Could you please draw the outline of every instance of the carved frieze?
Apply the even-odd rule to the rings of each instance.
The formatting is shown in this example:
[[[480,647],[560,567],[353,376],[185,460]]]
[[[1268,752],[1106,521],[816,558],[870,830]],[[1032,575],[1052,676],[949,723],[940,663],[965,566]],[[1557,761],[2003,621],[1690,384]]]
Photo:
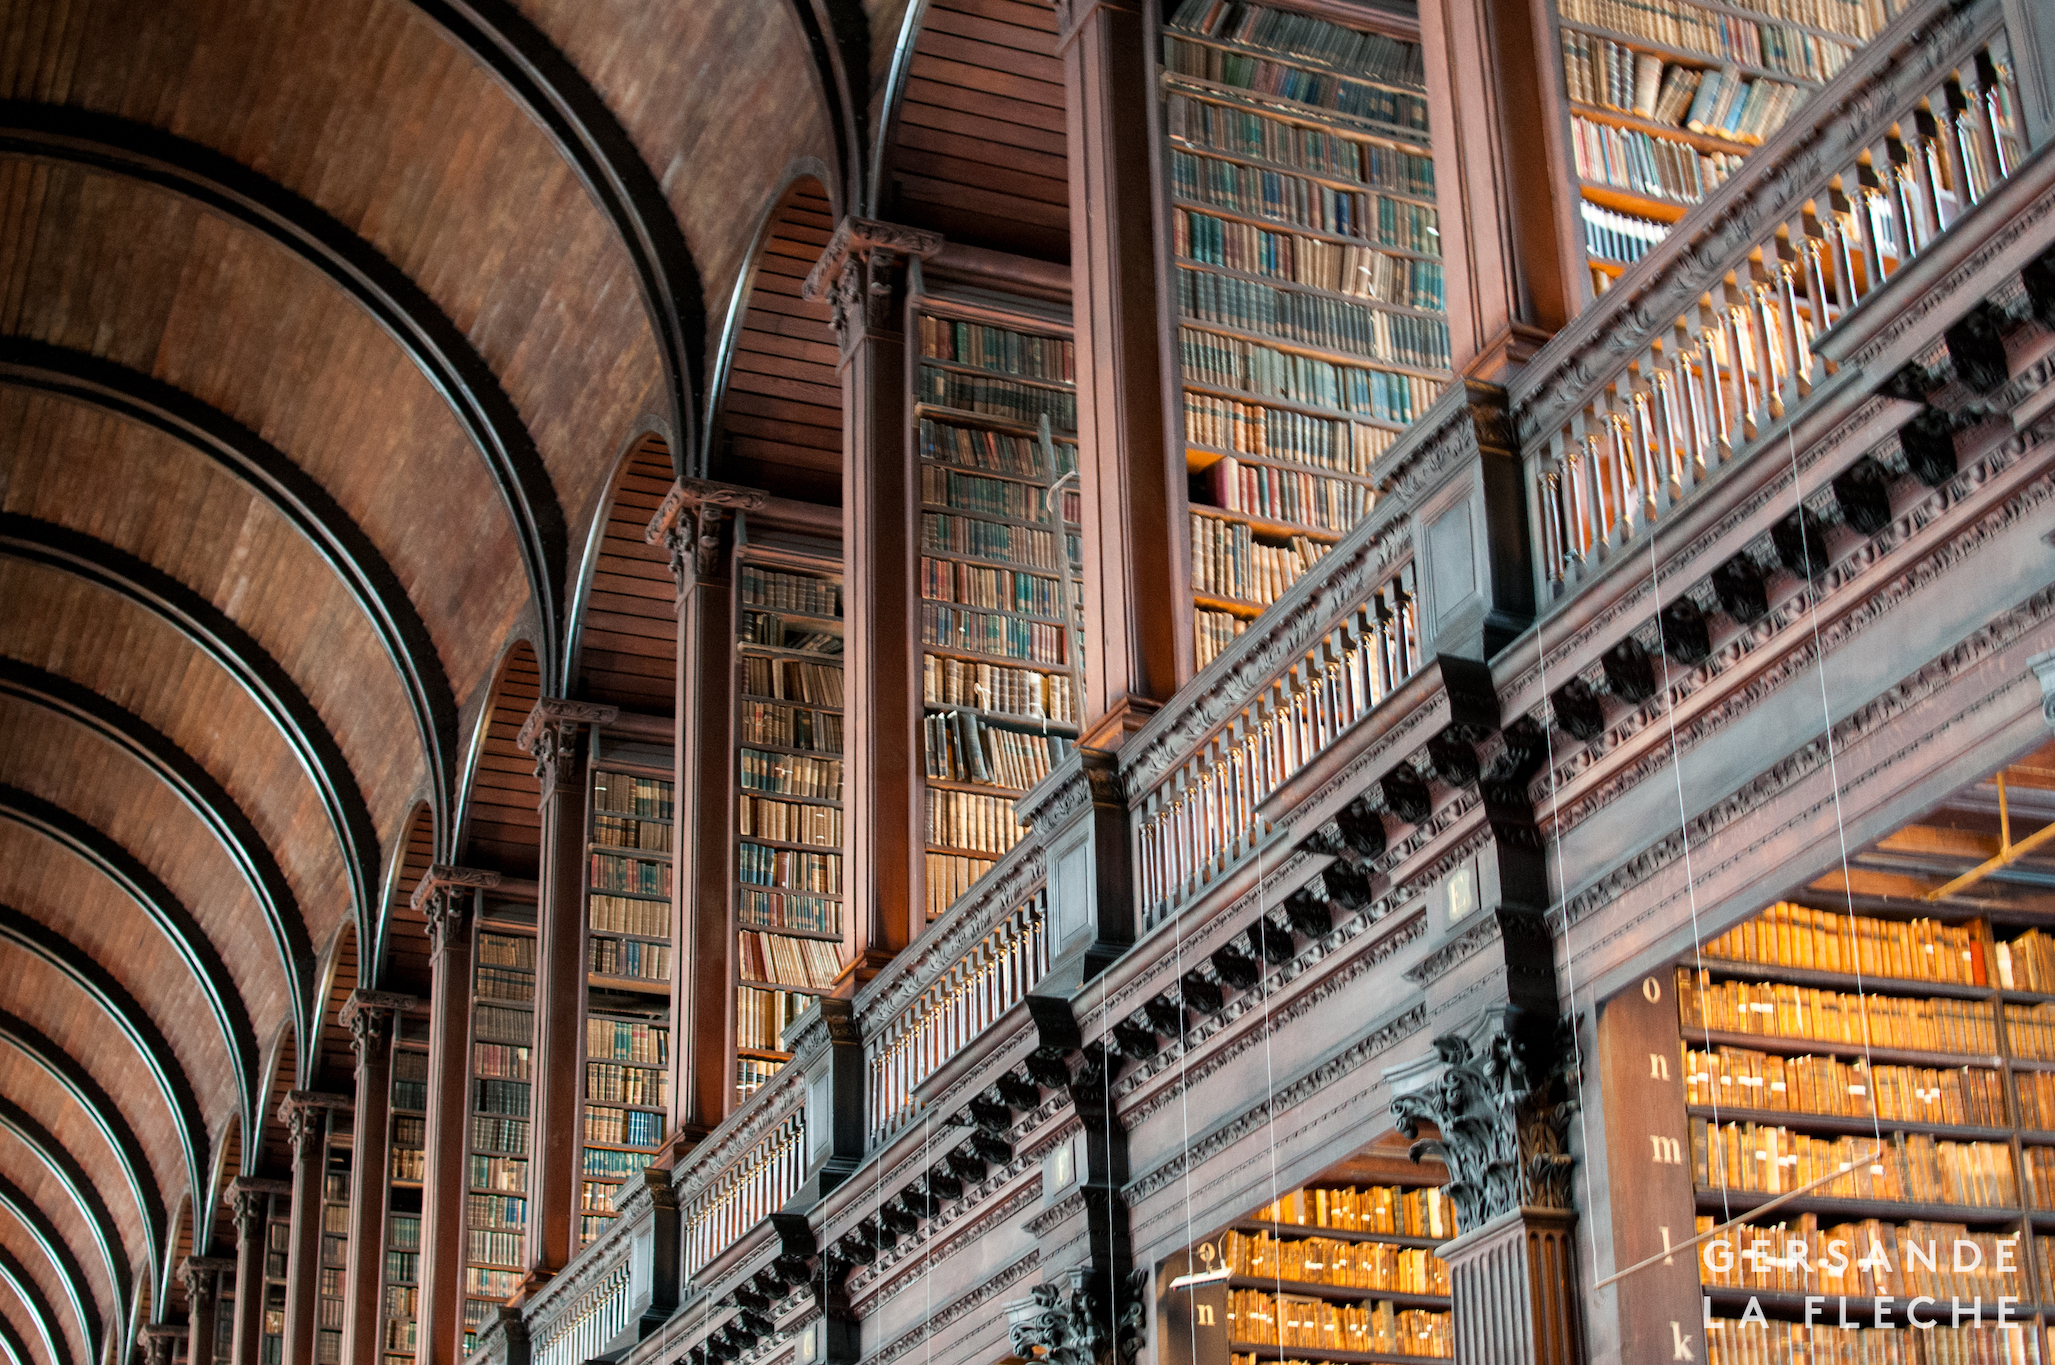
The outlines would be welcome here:
[[[1148,1282],[1147,1269],[1133,1270],[1120,1285],[1118,1312],[1113,1311],[1098,1288],[1088,1283],[1082,1269],[1071,1271],[1066,1283],[1035,1285],[1029,1298],[1007,1304],[1009,1339],[1015,1355],[1027,1361],[1047,1361],[1054,1365],[1131,1365],[1146,1343],[1144,1297]]]
[[[802,297],[811,302],[826,301],[830,308],[830,324],[840,340],[845,356],[866,333],[898,330],[897,306],[904,287],[907,260],[934,256],[944,244],[940,234],[857,217],[845,217],[802,286]]]
[[[759,510],[768,505],[770,493],[761,489],[694,478],[677,478],[645,529],[644,542],[665,547],[674,580],[681,592],[695,582],[716,576],[720,569],[723,521],[733,512]]]

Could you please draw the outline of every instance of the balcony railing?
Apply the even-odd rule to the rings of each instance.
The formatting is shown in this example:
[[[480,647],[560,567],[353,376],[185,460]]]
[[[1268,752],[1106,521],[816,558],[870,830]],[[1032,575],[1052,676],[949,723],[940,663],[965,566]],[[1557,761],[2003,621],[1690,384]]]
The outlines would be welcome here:
[[[688,1280],[721,1256],[795,1193],[804,1177],[806,1127],[804,1075],[790,1063],[696,1149],[682,1196],[683,1274]]]
[[[626,1246],[615,1246],[616,1263],[570,1303],[538,1317],[546,1324],[532,1340],[531,1365],[578,1365],[597,1356],[627,1328],[630,1312],[631,1272],[625,1256]],[[588,1254],[599,1254],[595,1247]]]
[[[1707,479],[1782,432],[1833,368],[1816,350],[1819,340],[2013,171],[2027,150],[1999,3],[1985,0],[1959,10],[1927,3],[1900,16],[1738,173],[1543,351],[1510,388],[1522,450],[1526,454],[1542,602],[1560,597],[1661,523]]]

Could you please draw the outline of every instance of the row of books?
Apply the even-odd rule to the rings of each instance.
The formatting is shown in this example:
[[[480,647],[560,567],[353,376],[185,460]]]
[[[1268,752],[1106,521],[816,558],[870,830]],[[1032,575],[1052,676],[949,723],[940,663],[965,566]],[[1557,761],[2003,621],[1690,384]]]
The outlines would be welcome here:
[[[1170,158],[1172,194],[1175,198],[1277,222],[1384,245],[1406,247],[1423,236],[1439,234],[1434,209],[1369,190],[1343,189],[1282,171],[1253,167],[1191,152],[1173,151]],[[1434,231],[1423,234],[1422,225]]]
[[[2040,1210],[2055,1210],[2055,1148],[2029,1146],[2021,1149],[2033,1207]]]
[[[1988,1002],[1947,998],[1923,999],[1844,993],[1775,983],[1713,982],[1702,976],[1694,986],[1688,969],[1678,969],[1680,1016],[1687,1039],[1695,1029],[1926,1051],[1989,1055],[1997,1051],[1994,1019]]]
[[[1196,667],[1203,668],[1247,628],[1248,621],[1229,612],[1199,608],[1195,611],[1194,628],[1195,656]]]
[[[1805,87],[1766,79],[1749,80],[1733,66],[1704,71],[1692,66],[1666,64],[1662,58],[1613,41],[1565,29],[1562,35],[1567,86],[1573,101],[1621,110],[1663,125],[1757,146],[1779,128],[1809,93]]]
[[[1945,1315],[1928,1331],[1882,1332],[1864,1326],[1838,1327],[1754,1318],[1711,1318],[1705,1334],[1706,1365],[1898,1365],[2028,1365],[2038,1358],[2024,1342],[2033,1329],[2020,1326],[2016,1313],[2012,1324],[2001,1327],[1990,1321],[1959,1326],[1947,1326]],[[1995,1314],[1995,1303],[1985,1311]]]
[[[807,575],[782,572],[744,564],[737,575],[740,600],[744,605],[765,607],[808,615],[833,618],[842,616],[840,583]]]
[[[925,795],[926,837],[927,844],[997,855],[1010,851],[1026,833],[1014,815],[1012,798],[945,790],[929,790]]]
[[[470,1122],[473,1149],[477,1152],[524,1156],[527,1150],[529,1126],[525,1119],[474,1115]]]
[[[1432,402],[1440,387],[1436,381],[1411,375],[1329,362],[1187,328],[1180,328],[1180,351],[1183,377],[1187,382],[1240,389],[1261,395],[1330,408],[1382,421],[1406,425]]]
[[[958,705],[1029,719],[1074,723],[1076,716],[1069,677],[1028,669],[923,654],[923,701],[930,704]]]
[[[1047,522],[1048,510],[1045,506],[1046,490],[1036,485],[960,472],[941,466],[925,464],[921,468],[921,495],[924,502],[934,507],[969,511],[1027,522]],[[1075,505],[1062,508],[1066,521],[1076,522]]]
[[[1058,619],[1064,617],[1060,580],[1020,571],[988,567],[953,560],[922,556],[920,594],[925,599]],[[1072,584],[1073,610],[1080,604],[1076,601],[1080,588]]]
[[[1443,269],[1438,262],[1393,255],[1382,248],[1328,241],[1286,231],[1275,231],[1197,211],[1178,209],[1172,212],[1173,250],[1179,258],[1386,303],[1438,311],[1443,307]],[[1419,245],[1406,246],[1423,254],[1439,251],[1435,239],[1423,237]]]
[[[747,790],[826,800],[840,800],[843,783],[843,765],[839,758],[802,756],[768,752],[745,747],[740,750],[739,765],[741,786]]]
[[[471,1193],[466,1196],[466,1225],[475,1228],[524,1228],[527,1221],[527,1203],[524,1197],[497,1194]]]
[[[1866,978],[1887,977],[1980,986],[1988,985],[1983,939],[1977,924],[1950,925],[1931,918],[1896,920],[1816,909],[1788,902],[1780,902],[1703,945],[1704,956],[1732,961],[1757,962],[1834,972],[1858,972]]]
[[[1166,135],[1190,146],[1424,198],[1435,196],[1433,162],[1429,156],[1397,146],[1342,137],[1325,128],[1311,127],[1259,112],[1219,103],[1172,90],[1164,101]]]
[[[532,936],[512,936],[490,933],[480,933],[477,940],[476,960],[479,965],[531,970],[534,968],[536,939]]]
[[[596,769],[593,774],[593,800],[595,810],[645,819],[672,819],[674,811],[674,789],[671,781]]]
[[[2043,993],[2055,993],[2055,938],[2036,928],[2029,930],[2009,943],[1997,943],[1993,950],[1999,985],[2004,989]]]
[[[466,1293],[488,1299],[504,1300],[512,1296],[521,1275],[520,1271],[491,1269],[482,1267],[466,1267],[464,1284]],[[466,1318],[467,1326],[471,1323],[471,1305],[467,1304]],[[497,1309],[497,1303],[477,1306],[485,1310]],[[518,1264],[518,1256],[508,1258],[508,1264]],[[480,1323],[490,1313],[481,1313]]]
[[[831,990],[843,966],[836,944],[826,940],[794,937],[773,933],[745,932],[738,935],[738,970],[743,979],[779,986],[798,987],[821,991]]]
[[[624,1179],[637,1173],[648,1164],[643,1155],[635,1152],[619,1151],[601,1147],[588,1147],[584,1149],[581,1170],[584,1175],[610,1179]]]
[[[1002,787],[1023,793],[1041,781],[1068,754],[1069,743],[1060,737],[1029,734],[992,726],[980,718],[961,711],[926,716],[922,719],[927,778]]]
[[[581,1250],[603,1235],[611,1224],[612,1218],[608,1216],[581,1215],[579,1219],[579,1246]]]
[[[589,927],[594,932],[630,934],[663,939],[670,935],[670,909],[666,903],[618,896],[595,894],[588,898]]]
[[[1069,442],[1052,442],[1046,452],[1039,438],[943,423],[923,417],[918,424],[921,455],[926,458],[971,469],[1042,481],[1053,479],[1076,468],[1076,446]]]
[[[389,1169],[389,1178],[395,1181],[418,1183],[425,1179],[425,1151],[419,1148],[404,1148],[395,1146],[390,1150]]]
[[[1817,82],[1828,80],[1847,63],[1852,47],[1782,24],[1762,23],[1702,7],[1687,0],[1560,0],[1558,10],[1564,20],[1605,28],[1717,59],[1770,69]]]
[[[475,971],[475,993],[478,999],[520,1002],[531,1002],[534,997],[533,971],[480,965]]]
[[[832,895],[840,895],[841,858],[838,854],[818,853],[780,849],[746,842],[738,845],[738,879],[746,884]]]
[[[1715,1124],[1704,1118],[1690,1119],[1692,1176],[1701,1189],[1783,1193],[1849,1167],[1848,1171],[1816,1187],[1813,1197],[2009,1208],[2020,1206],[2009,1145],[2002,1142],[1951,1142],[1921,1134],[1885,1133],[1881,1142],[1869,1135],[1820,1138],[1794,1133],[1780,1126],[1750,1123]]]
[[[971,886],[995,865],[995,860],[963,855],[930,853],[925,856],[926,890],[926,919],[932,921],[944,913],[970,890]]]
[[[921,548],[927,552],[961,554],[1052,571],[1058,568],[1056,536],[1053,531],[984,521],[973,517],[923,512]],[[1073,567],[1081,563],[1081,543],[1077,534],[1067,534],[1066,544]]]
[[[737,1045],[744,1048],[768,1051],[781,1050],[781,1034],[812,1001],[812,996],[779,990],[761,990],[743,986],[736,992]]]
[[[1427,102],[1423,97],[1250,54],[1228,51],[1165,33],[1163,66],[1171,74],[1331,112],[1401,132],[1425,135],[1427,128]]]
[[[395,1109],[419,1112],[426,1110],[426,1080],[400,1080],[393,1081],[391,1103]]]
[[[593,853],[590,858],[589,887],[593,891],[626,892],[647,895],[670,896],[672,889],[672,868],[670,863],[631,858],[611,854]]]
[[[1750,1225],[1728,1229],[1702,1243],[1698,1255],[1701,1282],[1709,1287],[1850,1297],[1927,1295],[1942,1301],[1980,1297],[1993,1305],[2001,1294],[2024,1298],[2024,1265],[2018,1233],[1974,1233],[1964,1224],[1914,1221],[1898,1225],[1873,1218],[1821,1227],[1817,1215],[1807,1214],[1771,1225]],[[1696,1233],[1712,1233],[1716,1219],[1699,1215]]]
[[[2001,1074],[1988,1068],[1931,1068],[1869,1065],[1866,1061],[1814,1056],[1789,1058],[1747,1049],[1721,1047],[1712,1053],[1687,1048],[1683,1054],[1687,1104],[1728,1108],[1772,1109],[1831,1116],[1866,1117],[1931,1123],[2001,1126],[2007,1122]]]
[[[531,1011],[481,1005],[475,1009],[473,1025],[475,1039],[486,1041],[525,1044],[532,1038],[533,1018]]]
[[[630,939],[594,936],[588,939],[588,971],[598,975],[665,983],[671,979],[670,948],[669,944]]]
[[[471,1189],[525,1193],[527,1182],[527,1160],[518,1157],[496,1156],[474,1153],[469,1158],[469,1182]]]
[[[1622,130],[1581,117],[1572,118],[1573,152],[1578,176],[1586,182],[1619,188],[1647,198],[1690,205],[1698,203],[1741,167],[1743,157],[1738,154],[1700,152],[1687,144],[1636,130]]]
[[[839,709],[843,706],[843,671],[839,665],[745,656],[743,660],[743,690],[748,696],[772,700],[798,702],[809,706]]]
[[[1207,471],[1208,488],[1217,507],[1339,534],[1346,531],[1370,511],[1376,494],[1369,484],[1308,474],[1224,457]]]
[[[1014,616],[923,602],[921,606],[921,639],[924,644],[1049,665],[1064,664],[1069,654],[1065,647],[1066,628],[1058,624],[1024,620]]]
[[[1359,1232],[1453,1239],[1459,1233],[1454,1202],[1442,1187],[1345,1186],[1300,1188],[1251,1214],[1252,1221]]]
[[[1591,255],[1625,263],[1637,261],[1667,236],[1668,226],[1662,223],[1613,211],[1584,200],[1579,204],[1587,250]]]
[[[662,1108],[667,1102],[667,1073],[664,1069],[623,1065],[611,1062],[587,1061],[585,1069],[585,1100]]]
[[[1390,362],[1445,370],[1450,360],[1446,320],[1393,313],[1384,309],[1180,266],[1177,272],[1179,317]]]
[[[925,315],[918,320],[921,356],[1036,379],[1073,383],[1076,378],[1075,347],[1070,339],[1021,333],[1012,329]]]
[[[840,902],[817,896],[745,889],[740,894],[738,905],[738,922],[742,927],[833,934],[841,933]]]
[[[1077,400],[1075,391],[1007,380],[981,378],[947,370],[923,366],[918,379],[917,396],[920,402],[1034,426],[1045,417],[1053,430],[1076,431]]]
[[[1275,601],[1327,551],[1327,544],[1296,534],[1283,546],[1258,543],[1248,524],[1193,513],[1191,519],[1193,585],[1195,592],[1264,605]]]
[[[1303,13],[1232,0],[1183,0],[1166,26],[1170,29],[1298,55],[1368,77],[1419,88],[1424,84],[1424,65],[1418,44],[1340,25]]]
[[[1445,1262],[1425,1248],[1403,1248],[1390,1243],[1320,1238],[1280,1239],[1265,1233],[1249,1234],[1230,1230],[1222,1235],[1219,1245],[1222,1265],[1233,1275],[1280,1279],[1284,1281],[1384,1290],[1418,1294],[1450,1294],[1449,1270]]]
[[[743,794],[737,798],[739,834],[787,843],[811,845],[826,848],[840,848],[843,835],[842,811],[833,807],[780,800]]]
[[[524,1233],[517,1231],[474,1230],[467,1230],[467,1261],[495,1266],[519,1268],[522,1264],[525,1240]]]
[[[527,1080],[531,1078],[532,1056],[530,1046],[475,1042],[472,1049],[473,1072],[475,1076],[512,1080]]]
[[[669,1029],[664,1025],[588,1016],[586,1051],[588,1057],[663,1066],[668,1060]]]
[[[1184,392],[1185,435],[1188,443],[1364,476],[1387,447],[1394,433],[1339,418],[1326,418],[1188,391]]]
[[[401,1115],[393,1119],[391,1143],[395,1149],[422,1149],[425,1145],[425,1118]]]
[[[531,1087],[528,1083],[489,1078],[474,1078],[474,1111],[479,1114],[527,1118],[529,1114]]]
[[[736,1061],[735,1086],[738,1103],[753,1094],[777,1074],[783,1064],[776,1061],[750,1057],[738,1057]]]
[[[744,611],[737,634],[738,642],[786,650],[832,656],[842,654],[844,646],[843,635],[833,631],[818,629],[806,624],[795,624],[784,616],[766,612]]]
[[[581,1186],[580,1207],[581,1213],[608,1216],[616,1214],[613,1197],[617,1187],[612,1182],[582,1181]]]
[[[2008,1004],[2004,1007],[2007,1043],[2013,1056],[2027,1059],[2046,1061],[2055,1060],[2055,1004],[2027,1006]]]
[[[1903,11],[1908,0],[1747,0],[1743,7],[1776,18],[1792,21],[1864,41],[1874,36],[1898,13]]]
[[[1389,1300],[1342,1304],[1331,1303],[1321,1299],[1253,1290],[1230,1290],[1228,1297],[1229,1335],[1235,1342],[1333,1351],[1399,1353],[1424,1356],[1449,1356],[1453,1354],[1452,1314],[1416,1309],[1397,1311]]]
[[[672,852],[672,826],[667,823],[595,812],[592,819],[592,842],[599,846],[662,852]]]
[[[740,707],[740,737],[744,743],[835,754],[843,753],[843,718],[839,713],[759,701],[744,701]]]
[[[655,1147],[663,1141],[663,1115],[652,1112],[588,1105],[585,1112],[584,1137],[585,1142],[646,1149]]]

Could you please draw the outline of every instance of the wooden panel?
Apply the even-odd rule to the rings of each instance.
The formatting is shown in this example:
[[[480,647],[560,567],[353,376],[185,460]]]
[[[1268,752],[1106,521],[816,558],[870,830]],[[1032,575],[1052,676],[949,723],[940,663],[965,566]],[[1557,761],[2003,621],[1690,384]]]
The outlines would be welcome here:
[[[1068,174],[1064,135],[1064,90],[1053,6],[1036,0],[934,0],[925,11],[888,155],[885,190],[893,209],[886,216],[942,230],[951,240],[1052,260],[1068,256]]]
[[[541,691],[534,653],[524,641],[509,649],[489,705],[488,729],[472,780],[459,858],[461,864],[528,878],[536,878],[539,865],[540,792],[532,758],[518,749],[515,740]]]
[[[93,1357],[67,1295],[65,1279],[38,1244],[32,1232],[5,1207],[0,1205],[0,1245],[23,1271],[28,1282],[40,1292],[54,1319],[59,1340],[70,1353],[75,1365],[91,1361]],[[33,1332],[26,1337],[34,1349],[40,1349],[40,1339]],[[8,1292],[0,1287],[0,1296]]]
[[[310,1089],[334,1094],[353,1095],[355,1090],[355,1059],[350,1033],[339,1022],[340,1010],[359,983],[359,945],[353,928],[346,925],[332,950],[327,986],[322,1006],[316,1068]]]
[[[399,869],[385,911],[384,964],[377,976],[378,988],[413,995],[426,1002],[430,986],[430,951],[425,917],[410,905],[412,895],[434,860],[433,825],[429,810],[425,804],[417,806],[405,829]]]
[[[97,1243],[90,1226],[62,1182],[41,1161],[34,1150],[5,1130],[0,1128],[0,1170],[50,1222],[70,1250],[86,1281],[89,1311],[96,1311],[103,1322],[116,1321],[120,1307],[105,1262],[97,1252]]]
[[[580,623],[577,696],[639,712],[669,716],[675,707],[676,639],[675,585],[664,549],[644,542],[644,530],[673,482],[672,459],[665,441],[652,433],[625,457],[594,559]]]

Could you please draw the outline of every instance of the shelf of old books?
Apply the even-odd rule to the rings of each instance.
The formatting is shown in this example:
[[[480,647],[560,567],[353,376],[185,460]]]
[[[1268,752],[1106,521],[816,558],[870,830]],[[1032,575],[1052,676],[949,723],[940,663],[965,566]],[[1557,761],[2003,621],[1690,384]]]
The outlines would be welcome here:
[[[1556,0],[1569,136],[1595,293],[1662,239],[1670,226],[1736,172],[1753,149],[1772,137],[1796,110],[1904,7],[1901,0],[1781,0],[1774,4],[1731,4],[1716,0],[1663,0],[1629,5],[1618,0]]]
[[[428,1020],[402,1015],[394,1038],[391,1076],[384,1256],[382,1270],[381,1339],[385,1365],[407,1365],[414,1358],[417,1336],[419,1243],[425,1158],[425,1124],[428,1063]]]
[[[920,302],[917,433],[923,523],[919,566],[925,771],[925,907],[931,921],[965,892],[1022,837],[1012,804],[1060,762],[1074,742],[1081,687],[1078,507],[1074,345],[1056,320],[1027,315],[1017,319],[989,307],[952,308],[946,296],[926,295]]]
[[[315,1365],[341,1365],[344,1315],[348,1304],[347,1287],[350,1220],[350,1195],[353,1139],[350,1110],[331,1108],[321,1110],[326,1127],[323,1154],[322,1197]]]
[[[284,1193],[265,1194],[266,1212],[264,1229],[265,1247],[261,1292],[263,1296],[260,1357],[262,1365],[283,1365],[284,1324],[291,1231],[291,1195]]]
[[[829,991],[842,970],[843,725],[842,662],[845,629],[840,564],[745,542],[737,566],[736,832],[737,846],[734,1098],[738,1104],[770,1078],[786,1059],[781,1034],[816,997]]]
[[[534,1003],[535,934],[532,907],[490,906],[477,928],[474,955],[471,1105],[465,1216],[464,1323],[466,1353],[475,1346],[476,1334],[513,1292],[525,1269]]]
[[[1866,1324],[1923,1294],[1942,1305],[1982,1300],[1982,1323],[1913,1334],[1964,1359],[2031,1360],[2051,1305],[2055,1212],[2055,936],[2010,918],[1858,900],[1829,907],[1783,901],[1707,943],[1674,973],[1691,1176],[1700,1233],[1825,1175],[1847,1172],[1702,1246],[1698,1274],[1709,1301],[1713,1360],[1770,1359],[1800,1332],[1808,1294],[1837,1306],[1824,1321]],[[1812,1351],[1843,1344],[1840,1325],[1812,1330]],[[1992,1320],[2001,1297],[2019,1328],[2000,1334]],[[1752,1298],[1768,1322],[1742,1321]]]
[[[1371,509],[1371,465],[1451,378],[1434,180],[1420,48],[1405,36],[1354,29],[1286,9],[1220,0],[1183,0],[1165,24],[1162,78],[1189,496],[1195,659],[1202,668]]]
[[[620,762],[618,756],[595,760],[591,773],[587,890],[587,967],[580,1201],[580,1247],[596,1238],[616,1215],[616,1197],[623,1181],[640,1170],[666,1139],[670,995],[673,977],[672,928],[674,785],[670,778]]]

